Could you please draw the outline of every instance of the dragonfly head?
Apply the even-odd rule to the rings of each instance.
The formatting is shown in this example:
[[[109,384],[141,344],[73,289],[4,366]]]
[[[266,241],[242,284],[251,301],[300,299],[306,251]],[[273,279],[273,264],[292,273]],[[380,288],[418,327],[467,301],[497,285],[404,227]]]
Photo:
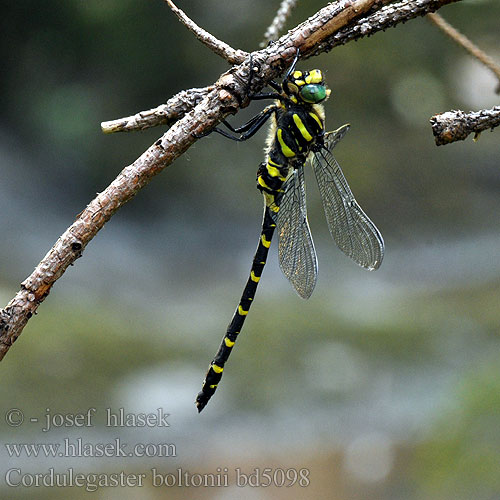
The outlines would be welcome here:
[[[321,102],[329,97],[331,90],[326,87],[321,70],[315,68],[314,70],[302,72],[297,70],[292,72],[283,82],[283,89],[288,96],[294,97],[299,101],[311,104],[316,104]]]

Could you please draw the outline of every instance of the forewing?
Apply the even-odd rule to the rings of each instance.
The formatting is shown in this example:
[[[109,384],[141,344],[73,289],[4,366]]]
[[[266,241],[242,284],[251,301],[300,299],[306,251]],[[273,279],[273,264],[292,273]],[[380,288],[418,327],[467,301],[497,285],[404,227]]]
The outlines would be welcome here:
[[[278,249],[280,266],[284,274],[288,278],[299,295],[305,299],[309,298],[316,284],[317,276],[317,258],[307,219],[305,189],[303,167],[294,170],[284,185],[284,192],[278,199],[279,210],[276,217],[279,240]]]
[[[319,188],[330,232],[339,248],[361,266],[369,270],[377,269],[381,264],[384,253],[384,242],[380,233],[372,221],[368,218],[354,198],[340,167],[331,151],[343,136],[342,127],[336,131],[325,135],[325,147],[314,154],[312,162]]]
[[[343,138],[350,128],[350,124],[345,124],[340,127],[334,131],[328,132],[324,135],[325,147],[331,152],[338,143]]]

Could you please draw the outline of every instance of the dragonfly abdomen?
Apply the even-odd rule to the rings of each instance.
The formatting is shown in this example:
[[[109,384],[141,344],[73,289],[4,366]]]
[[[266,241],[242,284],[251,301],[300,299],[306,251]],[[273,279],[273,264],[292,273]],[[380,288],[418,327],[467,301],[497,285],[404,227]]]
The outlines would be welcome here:
[[[262,272],[266,262],[272,238],[276,225],[271,214],[271,210],[267,207],[264,212],[263,224],[259,241],[252,265],[249,277],[243,292],[242,296],[216,354],[207,372],[202,388],[196,399],[196,404],[199,412],[201,412],[215,392],[222,376],[224,367],[240,332],[253,301]]]

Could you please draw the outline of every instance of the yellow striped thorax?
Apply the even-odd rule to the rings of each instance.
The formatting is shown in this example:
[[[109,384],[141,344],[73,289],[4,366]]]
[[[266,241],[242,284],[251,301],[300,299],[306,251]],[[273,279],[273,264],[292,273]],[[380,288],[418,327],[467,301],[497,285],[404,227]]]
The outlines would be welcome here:
[[[332,90],[326,88],[326,87],[321,70],[317,69],[314,69],[310,71],[293,71],[283,83],[283,89],[290,97],[292,101],[296,100],[312,104],[316,104],[328,98]]]
[[[279,200],[284,191],[283,187],[295,168],[304,164],[310,153],[321,147],[324,135],[325,112],[321,102],[330,97],[330,91],[326,86],[322,71],[318,69],[303,71],[293,69],[288,72],[281,85],[282,91],[272,107],[266,108],[266,112],[273,111],[272,119],[265,150],[266,157],[259,167],[257,174],[257,187],[264,195],[266,205],[274,215],[278,213],[280,204]]]

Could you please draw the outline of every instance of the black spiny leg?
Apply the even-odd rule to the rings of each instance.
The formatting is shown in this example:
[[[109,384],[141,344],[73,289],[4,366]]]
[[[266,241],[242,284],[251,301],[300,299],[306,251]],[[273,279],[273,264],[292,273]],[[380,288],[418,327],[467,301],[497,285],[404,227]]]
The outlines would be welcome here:
[[[268,106],[262,111],[240,127],[234,128],[225,119],[220,123],[224,124],[232,133],[241,134],[238,138],[217,127],[212,130],[232,140],[240,142],[245,141],[252,137],[266,122],[272,114],[276,112],[278,108],[277,104],[273,104]]]
[[[276,225],[271,214],[271,210],[266,206],[264,213],[261,235],[259,242],[253,261],[249,277],[238,306],[228,327],[226,334],[223,338],[220,346],[208,370],[201,390],[197,396],[196,403],[199,412],[201,412],[215,392],[218,384],[222,376],[224,366],[230,354],[240,332],[255,295],[257,288],[267,257],[271,241]]]
[[[286,83],[288,80],[288,79],[295,69],[297,63],[300,55],[300,49],[297,49],[295,57],[283,80],[283,84],[282,84],[284,88],[286,87]]]

